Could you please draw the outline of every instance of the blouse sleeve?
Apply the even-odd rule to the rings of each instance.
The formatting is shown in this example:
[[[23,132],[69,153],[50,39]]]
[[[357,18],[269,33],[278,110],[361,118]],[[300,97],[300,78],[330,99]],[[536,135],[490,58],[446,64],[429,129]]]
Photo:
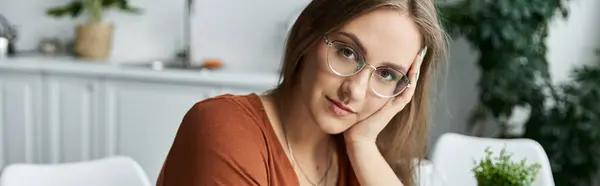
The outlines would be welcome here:
[[[210,99],[196,104],[187,112],[179,128],[174,141],[165,161],[157,182],[157,186],[190,186],[223,185],[249,186],[254,185],[268,185],[266,162],[266,144],[263,140],[258,118],[254,117],[246,110],[233,100],[227,99]]]

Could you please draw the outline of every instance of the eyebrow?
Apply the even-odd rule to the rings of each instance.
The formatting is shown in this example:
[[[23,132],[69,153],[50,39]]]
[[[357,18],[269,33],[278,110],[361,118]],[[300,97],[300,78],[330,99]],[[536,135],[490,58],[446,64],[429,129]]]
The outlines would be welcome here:
[[[339,34],[349,38],[350,39],[356,44],[366,59],[367,53],[366,48],[364,47],[356,35],[351,33],[340,31],[338,31]],[[408,76],[408,70],[404,67],[400,65],[394,63],[388,62],[384,62],[382,63],[383,65],[382,66],[388,67],[399,71],[403,73],[407,76]]]
[[[408,76],[408,72],[406,68],[400,65],[394,63],[388,62],[383,62],[381,67],[386,67],[394,69],[399,71],[403,73],[407,76]]]
[[[364,47],[360,41],[357,36],[351,33],[341,31],[337,33],[347,37],[353,41],[358,47],[362,53],[366,58],[367,55],[367,51],[365,47]]]

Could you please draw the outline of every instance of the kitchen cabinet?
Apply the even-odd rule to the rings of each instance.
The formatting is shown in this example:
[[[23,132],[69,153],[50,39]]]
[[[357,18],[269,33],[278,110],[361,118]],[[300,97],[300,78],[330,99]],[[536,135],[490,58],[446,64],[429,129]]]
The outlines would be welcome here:
[[[44,104],[43,109],[45,116],[44,122],[42,128],[43,136],[46,140],[42,147],[45,147],[46,161],[51,163],[72,162],[90,159],[100,157],[98,136],[94,132],[98,130],[103,124],[101,117],[102,88],[98,77],[77,76],[65,74],[53,73],[48,73],[44,78]]]
[[[209,72],[169,71],[154,71],[150,69],[132,68],[102,64],[78,63],[66,63],[59,60],[55,61],[37,62],[42,60],[22,60],[9,63],[0,63],[0,170],[6,165],[14,163],[61,163],[83,161],[117,155],[126,155],[136,160],[154,182],[158,175],[184,114],[196,103],[204,99],[226,93],[237,94],[246,94],[254,92],[263,92],[275,86],[278,79],[276,75]]]
[[[41,75],[33,73],[22,73],[0,72],[0,124],[0,162],[0,167],[10,163],[23,162],[39,162],[37,155],[40,149],[38,149],[40,140],[38,137],[41,118],[41,96],[40,92],[41,88]]]
[[[113,155],[118,154],[130,156],[140,163],[149,175],[158,175],[162,165],[163,161],[169,150],[178,128],[181,120],[186,112],[190,108],[197,102],[206,98],[218,95],[223,93],[220,87],[214,86],[192,86],[173,84],[160,84],[136,81],[109,80],[107,83],[105,95],[106,95],[106,107],[105,109],[107,121],[106,125],[108,133],[108,142],[107,155]],[[236,93],[241,93],[245,91],[241,90],[230,90],[227,92]]]

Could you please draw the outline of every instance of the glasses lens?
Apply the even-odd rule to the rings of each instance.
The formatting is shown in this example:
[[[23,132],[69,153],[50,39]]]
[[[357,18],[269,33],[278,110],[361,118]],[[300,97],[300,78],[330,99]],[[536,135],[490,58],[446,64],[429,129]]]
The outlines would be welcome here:
[[[372,86],[373,91],[382,96],[390,97],[395,96],[402,92],[406,88],[409,83],[408,77],[407,77],[401,72],[392,68],[385,67],[381,67],[376,69],[373,73],[370,81],[370,85]]]
[[[349,45],[343,43],[337,42],[333,42],[331,47],[330,45],[328,51],[327,60],[330,67],[334,72],[340,75],[353,75],[361,69],[363,65],[362,63],[363,59],[361,55]]]

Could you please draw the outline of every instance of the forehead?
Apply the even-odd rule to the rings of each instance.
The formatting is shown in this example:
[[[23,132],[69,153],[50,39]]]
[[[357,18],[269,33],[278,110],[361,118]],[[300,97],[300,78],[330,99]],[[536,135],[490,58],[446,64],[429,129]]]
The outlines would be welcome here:
[[[408,69],[414,60],[421,47],[421,35],[417,26],[409,15],[406,13],[391,9],[380,9],[362,15],[343,26],[339,31],[355,35],[366,51],[365,57],[368,63],[376,66],[381,63],[387,62],[396,64]]]

